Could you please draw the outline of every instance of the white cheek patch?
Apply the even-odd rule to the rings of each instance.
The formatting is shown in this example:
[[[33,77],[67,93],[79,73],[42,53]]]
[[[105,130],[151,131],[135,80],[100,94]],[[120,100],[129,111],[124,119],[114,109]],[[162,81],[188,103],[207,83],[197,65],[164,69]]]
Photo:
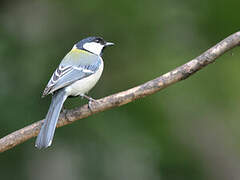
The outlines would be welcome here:
[[[83,48],[95,54],[100,55],[102,50],[104,46],[98,43],[92,42],[88,43],[85,43],[83,46]]]

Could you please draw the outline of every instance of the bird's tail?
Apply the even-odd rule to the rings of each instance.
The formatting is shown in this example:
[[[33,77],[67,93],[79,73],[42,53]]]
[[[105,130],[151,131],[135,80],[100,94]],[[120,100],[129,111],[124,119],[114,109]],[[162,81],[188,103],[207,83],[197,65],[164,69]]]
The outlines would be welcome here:
[[[40,149],[42,148],[46,148],[51,145],[55,130],[56,126],[59,116],[63,104],[67,97],[65,90],[64,89],[55,93],[52,98],[52,101],[47,114],[43,125],[42,126],[35,143],[35,146]]]

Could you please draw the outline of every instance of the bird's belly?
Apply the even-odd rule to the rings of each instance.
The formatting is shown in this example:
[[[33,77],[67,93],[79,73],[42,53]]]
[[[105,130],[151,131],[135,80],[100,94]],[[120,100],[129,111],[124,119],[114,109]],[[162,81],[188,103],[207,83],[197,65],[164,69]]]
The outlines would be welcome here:
[[[93,74],[87,77],[77,81],[70,85],[71,86],[66,87],[66,91],[69,96],[77,96],[81,94],[84,94],[91,90],[95,85],[98,81],[101,76],[103,69],[103,64],[102,62],[98,70]]]

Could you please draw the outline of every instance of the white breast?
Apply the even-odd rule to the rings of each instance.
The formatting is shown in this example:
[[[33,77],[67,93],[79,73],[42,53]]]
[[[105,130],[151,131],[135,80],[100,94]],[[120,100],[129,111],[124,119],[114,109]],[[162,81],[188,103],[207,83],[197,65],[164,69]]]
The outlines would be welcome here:
[[[103,61],[101,60],[102,61],[100,66],[98,70],[93,74],[87,77],[77,81],[70,85],[71,86],[66,87],[66,91],[69,96],[77,96],[81,94],[84,94],[90,91],[96,84],[100,78],[103,71],[103,66],[104,68]]]

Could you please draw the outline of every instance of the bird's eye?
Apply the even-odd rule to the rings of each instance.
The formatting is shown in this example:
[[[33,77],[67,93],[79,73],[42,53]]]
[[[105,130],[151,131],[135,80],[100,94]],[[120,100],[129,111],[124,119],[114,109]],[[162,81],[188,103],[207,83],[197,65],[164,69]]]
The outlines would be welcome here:
[[[98,43],[101,41],[98,39],[96,39],[95,42]]]

